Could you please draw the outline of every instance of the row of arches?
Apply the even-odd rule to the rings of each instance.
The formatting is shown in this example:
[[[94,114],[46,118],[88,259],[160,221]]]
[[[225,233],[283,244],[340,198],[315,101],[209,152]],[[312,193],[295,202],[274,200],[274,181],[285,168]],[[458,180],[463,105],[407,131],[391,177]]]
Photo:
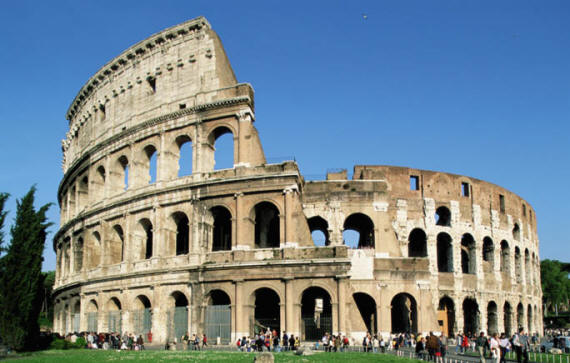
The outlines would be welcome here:
[[[231,168],[234,166],[234,131],[228,126],[220,126],[213,129],[206,138],[207,142],[198,149],[199,143],[193,143],[193,139],[189,133],[178,134],[161,154],[159,148],[160,140],[151,140],[144,144],[140,149],[123,151],[108,162],[103,161],[94,167],[92,171],[85,174],[70,183],[71,187],[64,191],[61,203],[62,221],[71,218],[89,205],[102,199],[106,196],[113,196],[133,187],[143,186],[154,183],[159,180],[170,180],[192,174],[197,171],[202,172]],[[200,160],[195,156],[200,154]],[[197,170],[194,165],[198,166]]]
[[[489,334],[496,333],[506,333],[509,337],[521,328],[531,333],[538,331],[540,327],[540,316],[537,305],[528,304],[526,308],[520,302],[516,307],[516,311],[508,301],[504,302],[502,309],[493,299],[488,302],[484,311],[486,314],[486,326],[483,326],[483,319],[481,310],[476,299],[471,297],[467,297],[463,300],[459,311],[457,311],[455,303],[449,296],[444,296],[439,300],[437,320],[442,332],[447,336],[459,332],[457,321],[460,314],[463,318],[463,327],[462,332],[469,334],[478,334],[479,331],[485,331]]]
[[[375,227],[371,218],[365,214],[357,212],[349,215],[345,220],[343,226],[343,243],[351,248],[356,248],[360,249],[367,248],[371,249],[375,247]],[[313,241],[316,246],[327,246],[331,244],[329,224],[325,219],[320,216],[314,216],[307,220]]]
[[[136,261],[149,259],[157,255],[157,248],[162,249],[162,256],[177,256],[190,254],[191,224],[187,214],[180,210],[171,214],[164,229],[164,237],[161,241],[163,246],[157,246],[157,240],[154,226],[150,218],[141,218],[134,227],[129,241],[121,223],[114,224],[109,228],[92,232],[86,246],[84,242],[84,237],[80,236],[71,243],[71,238],[66,238],[58,249],[58,268],[62,276],[81,271],[85,261],[85,268],[95,268],[101,265],[112,265],[121,263],[127,260]],[[280,214],[276,205],[266,200],[255,205],[251,211],[251,219],[254,224],[254,234],[255,248],[280,248]],[[206,217],[206,234],[208,250],[213,252],[231,250],[233,243],[232,223],[233,218],[229,209],[224,206],[219,205],[208,209]],[[73,255],[73,269],[69,268],[72,260]]]
[[[511,253],[511,248],[506,240],[501,240],[500,247],[499,260],[495,262],[495,245],[491,237],[487,236],[483,238],[482,242],[481,255],[478,256],[475,239],[470,233],[463,234],[459,246],[461,259],[460,264],[462,273],[469,274],[477,274],[477,264],[482,262],[484,271],[491,272],[495,270],[496,265],[501,272],[510,273],[512,268]],[[454,272],[454,264],[453,241],[450,235],[444,232],[440,232],[436,238],[437,260],[438,272]],[[428,257],[427,240],[427,234],[420,228],[415,228],[410,233],[408,237],[408,257]],[[524,268],[526,275],[526,282],[536,283],[537,275],[539,268],[538,256],[532,251],[532,255],[527,247],[524,252]],[[522,282],[523,256],[520,248],[515,245],[514,252],[514,269],[517,282]]]

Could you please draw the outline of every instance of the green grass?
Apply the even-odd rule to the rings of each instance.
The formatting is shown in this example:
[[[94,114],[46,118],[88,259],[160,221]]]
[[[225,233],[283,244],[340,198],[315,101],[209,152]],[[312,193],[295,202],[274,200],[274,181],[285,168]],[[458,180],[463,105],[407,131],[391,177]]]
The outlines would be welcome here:
[[[27,354],[14,355],[18,362],[66,363],[101,362],[146,362],[150,363],[161,362],[173,363],[180,362],[225,362],[230,363],[253,362],[254,353],[226,352],[205,351],[201,352],[166,351],[130,351],[76,350],[51,350]],[[352,362],[408,363],[417,361],[385,354],[359,353],[348,352],[344,353],[316,353],[311,356],[296,356],[289,352],[275,354],[275,363],[300,362]]]

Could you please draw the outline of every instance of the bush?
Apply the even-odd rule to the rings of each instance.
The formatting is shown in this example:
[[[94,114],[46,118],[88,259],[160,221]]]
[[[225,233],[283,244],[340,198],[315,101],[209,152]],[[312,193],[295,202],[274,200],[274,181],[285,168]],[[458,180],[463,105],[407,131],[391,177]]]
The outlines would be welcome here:
[[[76,349],[82,349],[86,347],[86,341],[83,337],[78,337],[75,343],[73,343],[69,342],[64,339],[56,338],[54,338],[49,347],[49,349],[59,350]]]

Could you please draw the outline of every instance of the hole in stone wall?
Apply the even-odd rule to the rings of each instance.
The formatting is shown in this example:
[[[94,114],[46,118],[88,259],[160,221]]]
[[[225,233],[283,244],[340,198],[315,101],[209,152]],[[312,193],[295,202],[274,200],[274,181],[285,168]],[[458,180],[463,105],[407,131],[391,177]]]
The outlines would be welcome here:
[[[445,206],[441,206],[436,209],[435,217],[436,225],[441,226],[447,226],[447,227],[451,226],[451,214],[450,210],[446,207]]]

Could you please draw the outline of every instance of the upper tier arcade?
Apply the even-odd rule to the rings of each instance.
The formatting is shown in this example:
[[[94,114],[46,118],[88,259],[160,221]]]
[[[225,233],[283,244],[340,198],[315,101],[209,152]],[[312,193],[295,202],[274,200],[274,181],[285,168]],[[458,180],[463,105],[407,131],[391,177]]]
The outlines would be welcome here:
[[[101,68],[80,90],[68,110],[66,116],[69,121],[69,131],[62,143],[64,155],[63,166],[64,173],[89,149],[107,139],[150,119],[177,111],[215,102],[244,96],[237,89],[237,81],[219,38],[205,18],[199,17],[162,31],[132,46]],[[253,103],[252,96],[249,103]]]

